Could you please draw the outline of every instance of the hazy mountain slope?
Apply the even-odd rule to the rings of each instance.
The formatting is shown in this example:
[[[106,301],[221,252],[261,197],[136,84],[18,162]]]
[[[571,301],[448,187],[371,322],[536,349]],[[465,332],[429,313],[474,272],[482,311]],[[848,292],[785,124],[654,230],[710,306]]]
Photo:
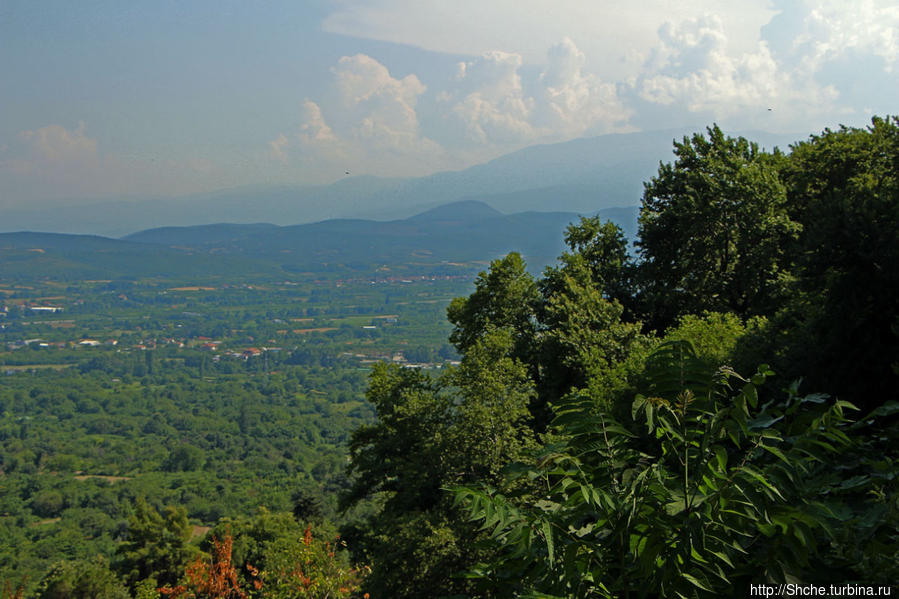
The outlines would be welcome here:
[[[117,236],[154,227],[194,225],[225,222],[242,223],[270,222],[280,225],[313,222],[336,218],[366,218],[382,220],[404,218],[426,209],[464,198],[485,201],[504,213],[555,210],[588,214],[604,208],[638,204],[642,193],[642,184],[656,172],[660,161],[672,160],[672,141],[694,130],[672,130],[608,135],[529,147],[461,171],[437,173],[426,177],[403,179],[378,178],[374,176],[348,177],[327,186],[255,186],[171,199],[110,202],[57,207],[51,210],[6,211],[1,226],[3,231],[37,230]],[[800,136],[751,132],[742,134],[766,147],[785,147]]]
[[[495,218],[503,216],[502,212],[482,201],[468,200],[462,200],[439,206],[409,217],[407,220],[414,222],[468,222]]]
[[[92,236],[29,232],[29,233],[0,233],[0,276],[5,279],[18,279],[49,278],[71,280],[90,278],[105,279],[123,277],[184,277],[223,274],[245,270],[249,272],[265,272],[272,269],[267,264],[237,256],[230,260],[223,260],[207,252],[200,253],[163,246]]]
[[[223,274],[274,274],[302,270],[369,269],[379,265],[438,265],[448,262],[486,261],[516,250],[524,255],[534,271],[550,263],[564,250],[563,236],[566,226],[577,219],[577,214],[565,212],[527,212],[505,215],[478,201],[463,201],[435,208],[410,218],[391,221],[335,219],[309,224],[281,227],[268,224],[223,224],[160,228],[139,232],[120,240],[94,236],[36,233],[0,234],[0,265],[4,277],[113,278],[117,277],[192,276]],[[603,210],[599,214],[620,224],[628,232],[635,230],[637,207]]]
[[[175,227],[161,227],[139,232],[123,237],[122,239],[135,242],[169,245],[176,245],[186,242],[190,244],[213,244],[227,242],[258,233],[265,233],[278,229],[276,225],[266,223],[244,224],[216,223],[218,224]]]
[[[563,238],[565,226],[577,219],[577,214],[565,212],[529,212],[504,215],[482,202],[463,201],[442,206],[406,219],[390,221],[376,221],[357,219],[334,219],[316,223],[281,227],[266,225],[218,225],[154,229],[130,235],[126,239],[228,255],[235,254],[276,262],[286,267],[295,268],[312,264],[332,264],[359,265],[377,263],[461,261],[493,259],[510,251],[521,251],[535,266],[550,263],[564,249]],[[600,210],[600,215],[617,223],[632,237],[635,231],[637,207]]]

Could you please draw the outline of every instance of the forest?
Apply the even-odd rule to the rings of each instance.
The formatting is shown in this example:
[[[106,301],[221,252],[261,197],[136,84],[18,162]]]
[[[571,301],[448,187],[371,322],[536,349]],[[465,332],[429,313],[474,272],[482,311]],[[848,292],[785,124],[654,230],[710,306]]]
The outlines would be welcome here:
[[[131,352],[57,345],[69,325],[45,326],[38,342],[0,354],[8,371],[0,388],[0,580],[2,597],[535,598],[748,596],[751,584],[866,585],[876,591],[899,581],[899,151],[899,117],[874,118],[868,128],[830,128],[782,151],[725,135],[716,125],[674,143],[673,158],[645,183],[636,240],[598,217],[584,216],[561,232],[568,250],[536,276],[517,252],[494,260],[470,282],[424,280],[374,291],[377,285],[306,286],[302,303],[293,287],[176,291],[146,281],[111,290],[83,282],[86,301],[44,322],[74,319],[79,339],[116,337],[145,348]],[[36,329],[15,305],[1,320],[7,341]],[[162,345],[161,338],[182,338],[184,347]],[[219,340],[220,356],[202,348]]]

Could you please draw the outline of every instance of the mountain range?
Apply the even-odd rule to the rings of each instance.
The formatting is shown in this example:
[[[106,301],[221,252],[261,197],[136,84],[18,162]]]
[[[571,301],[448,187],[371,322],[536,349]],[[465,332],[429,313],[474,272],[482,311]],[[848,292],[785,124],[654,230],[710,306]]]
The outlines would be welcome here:
[[[692,128],[609,135],[528,147],[460,171],[442,172],[423,177],[401,179],[372,176],[351,176],[326,186],[252,186],[178,198],[111,201],[56,206],[52,209],[5,210],[0,231],[48,231],[117,237],[150,228],[221,223],[269,223],[292,225],[342,218],[389,220],[401,219],[450,202],[470,199],[485,202],[500,212],[553,211],[589,214],[615,206],[631,206],[639,203],[643,184],[657,171],[659,162],[672,160],[672,142],[693,132]],[[768,148],[775,146],[784,148],[801,136],[746,132],[742,135]]]
[[[234,274],[285,276],[300,272],[372,272],[381,266],[434,273],[449,266],[483,267],[486,261],[518,250],[535,271],[553,262],[564,249],[563,237],[566,226],[579,218],[575,212],[523,212],[505,215],[483,202],[468,200],[443,205],[405,219],[382,221],[355,219],[334,219],[302,225],[280,226],[272,224],[218,224],[153,228],[115,239],[100,236],[25,232],[0,234],[0,262],[4,279],[55,278],[66,280],[93,278],[183,277]],[[599,216],[617,223],[631,239],[636,234],[637,206],[599,210]]]

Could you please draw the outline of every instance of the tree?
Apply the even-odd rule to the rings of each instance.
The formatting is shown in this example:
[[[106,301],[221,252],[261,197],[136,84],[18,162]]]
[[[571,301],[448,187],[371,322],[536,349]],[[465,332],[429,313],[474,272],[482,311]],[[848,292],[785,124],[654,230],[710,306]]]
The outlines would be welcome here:
[[[193,530],[188,521],[185,507],[166,507],[162,515],[142,498],[138,498],[135,503],[135,510],[129,519],[128,539],[119,546],[115,568],[132,588],[140,581],[152,578],[159,584],[174,584],[178,579],[184,567],[197,553],[197,549],[188,544]]]
[[[540,285],[543,297],[539,307],[540,334],[539,341],[540,400],[544,418],[543,425],[549,420],[545,407],[576,389],[587,390],[596,401],[608,401],[627,384],[629,360],[649,344],[640,331],[641,324],[623,322],[624,307],[617,301],[604,298],[602,285],[596,283],[587,264],[575,256],[570,256],[564,267],[548,270]]]
[[[447,318],[455,326],[449,339],[461,354],[478,341],[489,328],[507,328],[513,332],[514,340],[512,355],[526,363],[530,362],[534,337],[534,305],[538,298],[537,288],[532,276],[527,272],[525,263],[518,253],[513,252],[502,258],[492,262],[488,271],[480,273],[475,282],[475,291],[467,297],[459,297],[452,300],[447,310]]]
[[[733,312],[742,317],[770,314],[776,309],[790,279],[792,245],[801,227],[790,218],[786,189],[778,174],[785,159],[780,152],[766,153],[745,139],[726,137],[717,125],[707,129],[707,137],[699,134],[674,144],[675,163],[660,165],[658,174],[645,184],[639,222],[639,280],[644,314],[652,328],[665,329],[680,315],[708,310]]]
[[[363,587],[374,596],[410,597],[451,595],[469,591],[468,581],[446,575],[467,568],[482,556],[473,528],[453,511],[445,486],[482,480],[498,482],[500,467],[511,459],[522,459],[535,445],[534,434],[527,425],[530,415],[528,407],[534,393],[526,366],[512,356],[515,334],[510,328],[498,329],[489,324],[465,351],[460,367],[435,378],[417,370],[382,364],[373,368],[368,396],[378,411],[378,423],[355,431],[350,446],[350,473],[355,478],[341,502],[344,509],[368,497],[375,498],[380,508],[365,524],[365,532],[351,539],[373,571]]]
[[[519,487],[519,493],[504,493],[489,486],[456,488],[456,496],[501,550],[497,561],[480,565],[469,573],[485,581],[485,585],[508,597],[718,596],[751,581],[783,582],[813,571],[817,574],[818,534],[828,535],[837,510],[827,502],[842,482],[829,477],[823,457],[849,444],[843,410],[852,406],[839,401],[826,405],[823,396],[789,397],[785,403],[759,401],[758,387],[770,373],[764,365],[747,381],[728,369],[710,371],[687,342],[664,343],[648,360],[645,382],[649,395],[636,397],[632,411],[642,430],[637,434],[587,397],[570,397],[558,406],[554,425],[561,441],[545,448],[535,466],[515,465],[507,469],[511,477],[535,481],[540,488]]]
[[[601,292],[604,298],[617,301],[629,308],[633,296],[632,281],[634,266],[628,252],[627,241],[621,228],[610,221],[603,222],[597,215],[593,217],[581,217],[577,224],[572,223],[566,229],[564,238],[569,250],[559,257],[560,267],[548,269],[541,284],[544,294],[558,272],[585,269],[588,273],[592,285]]]
[[[803,372],[818,385],[872,408],[894,396],[899,383],[899,305],[899,233],[899,117],[874,118],[868,129],[846,128],[826,131],[794,146],[784,173],[793,218],[802,224],[797,274],[799,292],[783,320],[792,330],[785,362],[791,373]]]
[[[451,386],[458,390],[454,400],[453,426],[447,431],[448,448],[448,476],[444,476],[443,485],[460,480],[496,480],[502,467],[510,456],[522,456],[536,445],[533,432],[528,426],[530,415],[529,408],[536,394],[525,365],[510,356],[509,348],[513,345],[513,333],[507,329],[489,329],[478,343],[469,348],[458,369],[450,372],[447,377]]]
[[[110,569],[107,561],[99,556],[92,560],[80,560],[59,562],[53,566],[41,581],[36,596],[40,599],[129,599],[130,596],[122,583]]]
[[[231,537],[226,537],[220,542],[213,537],[213,552],[208,561],[200,555],[186,567],[183,583],[176,586],[166,586],[159,589],[160,594],[167,597],[190,599],[247,599],[248,595],[240,586],[237,571],[233,565],[231,556],[232,542]]]
[[[443,390],[444,382],[431,378],[417,369],[404,369],[394,365],[379,363],[372,368],[367,398],[374,405],[378,415],[378,423],[370,425],[364,425],[352,433],[348,474],[354,477],[351,487],[341,498],[341,505],[345,508],[368,496],[386,492],[389,499],[387,507],[399,512],[430,507],[439,500],[441,483],[440,470],[443,432],[451,421],[453,407],[451,399]]]
[[[263,589],[263,597],[273,599],[293,599],[297,598],[320,599],[347,599],[355,595],[368,571],[366,567],[356,569],[349,566],[345,550],[346,544],[338,536],[329,541],[316,538],[312,533],[311,526],[307,525],[301,539],[285,537],[279,538],[267,548],[264,570],[259,571],[259,588]]]
[[[192,471],[201,468],[204,462],[204,455],[202,450],[190,444],[181,443],[169,452],[168,456],[163,462],[160,467],[163,471],[169,472]]]

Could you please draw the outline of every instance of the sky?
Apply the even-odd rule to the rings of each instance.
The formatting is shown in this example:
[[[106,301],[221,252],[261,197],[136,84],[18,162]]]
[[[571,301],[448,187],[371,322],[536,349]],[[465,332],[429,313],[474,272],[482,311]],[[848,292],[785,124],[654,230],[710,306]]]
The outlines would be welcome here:
[[[896,114],[899,97],[899,4],[893,0],[535,0],[153,0],[0,0],[0,208],[45,208],[89,200],[178,196],[241,186],[330,183],[349,174],[406,177],[464,168],[527,146],[611,133],[719,125],[727,130],[809,134],[841,125],[865,126],[873,115]]]

